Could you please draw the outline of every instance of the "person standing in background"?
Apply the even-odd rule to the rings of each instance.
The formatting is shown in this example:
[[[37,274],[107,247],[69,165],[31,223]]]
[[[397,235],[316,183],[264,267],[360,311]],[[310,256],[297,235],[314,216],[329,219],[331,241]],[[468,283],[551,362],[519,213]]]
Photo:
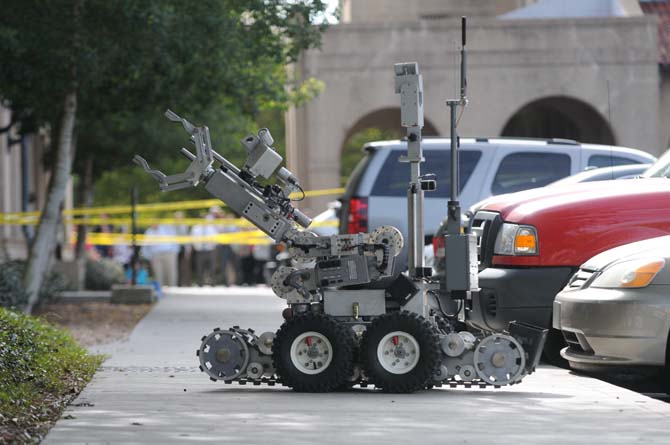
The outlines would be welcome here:
[[[227,286],[235,285],[237,283],[239,266],[237,255],[229,242],[225,244],[219,244],[217,247],[217,257],[220,266],[219,268],[222,279],[222,283]],[[233,233],[239,230],[235,224],[234,217],[230,212],[222,210],[219,216],[224,224],[219,225],[218,229],[220,233]]]
[[[183,243],[179,243],[178,264],[178,286],[190,286],[192,282],[191,264],[192,248],[190,244]],[[176,220],[177,224],[175,225],[175,229],[178,236],[189,236],[189,227],[185,224],[183,222],[185,215],[183,211],[177,211],[174,216]]]
[[[117,242],[113,247],[113,251],[112,255],[113,260],[123,266],[125,272],[129,270],[133,252],[132,247],[124,242]],[[119,229],[119,233],[128,233],[129,231],[127,226],[121,226]]]
[[[193,247],[195,260],[196,276],[196,283],[201,286],[206,284],[209,285],[213,284],[216,258],[216,243],[212,241],[206,241],[201,239],[193,241]],[[197,224],[192,227],[191,234],[194,237],[199,237],[214,236],[219,233],[215,225],[207,222],[213,222],[215,219],[215,213],[210,211],[210,213],[201,215],[207,221],[202,224]]]
[[[270,284],[270,277],[266,277],[265,268],[268,261],[270,261],[272,252],[273,241],[268,237],[269,242],[265,243],[262,242],[253,246],[252,255],[254,259],[254,284]]]
[[[240,261],[241,275],[241,279],[239,284],[246,285],[250,286],[255,284],[255,279],[254,275],[255,267],[255,260],[252,251],[254,246],[247,244],[238,245],[238,253]]]
[[[108,215],[103,213],[99,216],[101,223],[93,228],[90,233],[113,233],[114,229],[112,225],[108,223],[109,218]],[[103,245],[95,245],[94,248],[101,258],[113,258],[113,246]]]
[[[178,270],[177,258],[179,250],[179,245],[170,240],[167,240],[159,243],[146,245],[142,249],[142,253],[150,262],[154,278],[162,286],[177,286]],[[176,230],[174,226],[162,224],[153,224],[150,228],[146,230],[145,235],[176,236]]]

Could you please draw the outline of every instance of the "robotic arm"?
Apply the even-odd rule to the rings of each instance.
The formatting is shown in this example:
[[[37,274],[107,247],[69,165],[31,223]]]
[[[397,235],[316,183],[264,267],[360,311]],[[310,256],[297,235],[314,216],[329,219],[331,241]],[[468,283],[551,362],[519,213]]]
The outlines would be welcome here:
[[[196,155],[183,147],[180,152],[192,162],[185,172],[168,176],[158,170],[152,169],[144,158],[136,154],[133,160],[158,181],[161,190],[168,191],[204,184],[207,191],[225,203],[236,213],[249,221],[274,240],[286,244],[292,257],[306,264],[310,263],[314,266],[300,269],[285,267],[279,269],[273,278],[273,290],[290,305],[307,305],[320,302],[324,288],[366,284],[392,273],[394,259],[402,250],[403,240],[401,233],[393,227],[381,227],[370,233],[351,234],[321,237],[297,227],[308,228],[312,221],[307,215],[292,206],[289,196],[292,192],[302,191],[299,181],[288,169],[280,166],[283,159],[273,148],[274,141],[268,129],[261,129],[257,135],[248,135],[241,142],[249,154],[241,170],[212,149],[209,131],[206,126],[198,127],[168,109],[165,114],[168,119],[182,124],[196,148]],[[266,179],[277,178],[277,184],[263,186],[256,180],[259,176]],[[214,161],[218,162],[219,167],[214,169]]]
[[[272,148],[273,140],[267,129],[261,129],[257,135],[249,135],[242,142],[249,155],[241,170],[212,149],[208,126],[198,127],[168,109],[164,115],[169,119],[182,124],[196,150],[195,155],[183,147],[180,152],[192,162],[185,172],[168,176],[158,170],[152,169],[143,157],[136,155],[132,160],[157,180],[162,191],[168,191],[197,186],[203,181],[207,190],[230,206],[233,211],[247,219],[276,241],[282,241],[295,231],[293,221],[306,229],[311,223],[311,219],[290,204],[289,195],[292,191],[301,190],[299,182],[291,172],[283,167],[279,168],[283,158]],[[275,173],[282,186],[274,185],[262,186],[255,180],[259,176],[268,179]],[[213,166],[215,159],[221,165],[216,170]]]
[[[145,171],[153,176],[157,180],[162,191],[167,191],[176,190],[198,185],[198,183],[212,172],[213,156],[213,152],[210,139],[209,130],[206,126],[200,127],[196,127],[187,120],[182,118],[169,109],[165,112],[165,116],[172,121],[181,122],[186,132],[190,134],[191,141],[195,144],[196,150],[196,156],[194,156],[185,148],[180,149],[183,154],[192,161],[192,162],[185,172],[178,174],[168,176],[158,170],[152,169],[144,158],[136,154],[132,161],[143,167]]]

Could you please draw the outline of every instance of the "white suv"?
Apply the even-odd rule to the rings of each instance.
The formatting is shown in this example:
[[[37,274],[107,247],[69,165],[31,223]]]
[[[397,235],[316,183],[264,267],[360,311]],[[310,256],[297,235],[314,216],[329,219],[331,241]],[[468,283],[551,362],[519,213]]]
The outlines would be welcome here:
[[[461,208],[466,210],[472,205],[490,196],[540,187],[589,168],[653,162],[655,157],[643,151],[621,147],[578,143],[572,140],[554,139],[482,138],[472,139],[460,138],[460,168]],[[407,188],[409,180],[409,164],[398,162],[399,156],[406,154],[406,141],[395,140],[369,143],[364,148],[367,154],[359,163],[351,176],[341,199],[340,233],[356,233],[371,230],[381,225],[391,225],[397,227],[407,239]],[[425,161],[422,165],[422,174],[434,173],[437,177],[437,190],[425,193],[424,222],[427,245],[446,214],[448,200],[450,196],[450,140],[446,138],[424,138],[422,142]],[[406,264],[406,252],[398,263],[402,265]]]

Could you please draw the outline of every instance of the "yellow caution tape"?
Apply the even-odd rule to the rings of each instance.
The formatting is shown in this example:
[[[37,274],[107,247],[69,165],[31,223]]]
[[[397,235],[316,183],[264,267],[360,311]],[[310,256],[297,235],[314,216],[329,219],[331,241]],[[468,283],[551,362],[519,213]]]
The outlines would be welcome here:
[[[258,230],[251,231],[223,233],[213,235],[197,236],[183,235],[185,236],[161,235],[149,235],[139,234],[135,236],[136,244],[141,246],[163,244],[185,244],[202,243],[225,244],[242,244],[247,245],[272,244],[275,242],[262,232]],[[131,245],[133,238],[132,234],[118,233],[88,233],[86,239],[86,243],[94,245]],[[73,233],[71,242],[75,242],[76,237]]]
[[[249,228],[254,228],[255,226],[245,219],[241,218],[206,219],[202,218],[155,218],[143,216],[137,219],[137,223],[139,227],[148,227],[155,224],[160,225],[176,225],[181,226],[208,225],[226,227]],[[69,224],[78,225],[83,224],[91,226],[100,225],[128,226],[132,225],[132,218],[128,217],[118,218],[84,217],[82,218],[66,218],[64,223]]]
[[[207,208],[214,206],[226,207],[224,203],[217,199],[205,199],[199,200],[146,204],[140,204],[136,206],[137,213],[151,213],[168,211],[189,210]],[[86,208],[80,208],[64,210],[62,215],[69,216],[106,215],[131,214],[132,209],[131,205],[120,205],[118,206],[109,206]],[[0,213],[0,224],[23,225],[37,224],[41,212],[37,211],[30,212],[20,212]],[[333,188],[308,191],[304,192],[306,197],[337,195],[344,192],[344,188]],[[297,199],[302,196],[301,192],[290,196]],[[88,222],[88,224],[97,224],[92,222]]]
[[[160,225],[181,225],[191,227],[197,225],[208,225],[241,228],[251,228],[256,227],[251,223],[243,218],[227,219],[216,219],[210,220],[199,218],[185,218],[181,219],[171,218],[154,218],[142,217],[137,220],[138,227],[148,227],[155,224]],[[117,226],[125,226],[130,227],[132,224],[132,219],[128,217],[122,218],[115,218],[86,217],[82,218],[66,218],[63,223],[68,224],[77,225],[84,224],[90,226],[108,225]],[[11,223],[8,222],[4,224],[23,225],[35,225],[39,222],[39,218],[24,218],[15,220]],[[321,222],[313,222],[309,228],[320,227],[339,227],[339,221],[323,221]]]

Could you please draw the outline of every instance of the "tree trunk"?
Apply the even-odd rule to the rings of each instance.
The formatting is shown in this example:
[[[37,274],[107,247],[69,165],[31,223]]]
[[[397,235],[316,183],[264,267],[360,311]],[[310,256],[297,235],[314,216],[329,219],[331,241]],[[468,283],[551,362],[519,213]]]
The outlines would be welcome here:
[[[58,141],[56,160],[53,170],[46,201],[43,209],[35,238],[31,247],[24,277],[24,286],[28,296],[28,303],[25,309],[25,313],[31,313],[34,307],[39,302],[39,290],[48,271],[48,266],[56,244],[56,237],[61,208],[65,195],[68,181],[70,177],[74,154],[73,135],[77,106],[77,92],[73,90],[66,94]]]
[[[85,241],[88,227],[84,224],[77,225],[77,239],[75,248],[75,252],[77,275],[77,281],[76,286],[78,290],[84,289],[85,280],[86,258],[87,260]],[[92,181],[93,183],[93,158],[89,155],[85,160],[84,174],[79,187],[79,196],[78,207],[84,207],[88,208],[92,206],[93,198]]]

